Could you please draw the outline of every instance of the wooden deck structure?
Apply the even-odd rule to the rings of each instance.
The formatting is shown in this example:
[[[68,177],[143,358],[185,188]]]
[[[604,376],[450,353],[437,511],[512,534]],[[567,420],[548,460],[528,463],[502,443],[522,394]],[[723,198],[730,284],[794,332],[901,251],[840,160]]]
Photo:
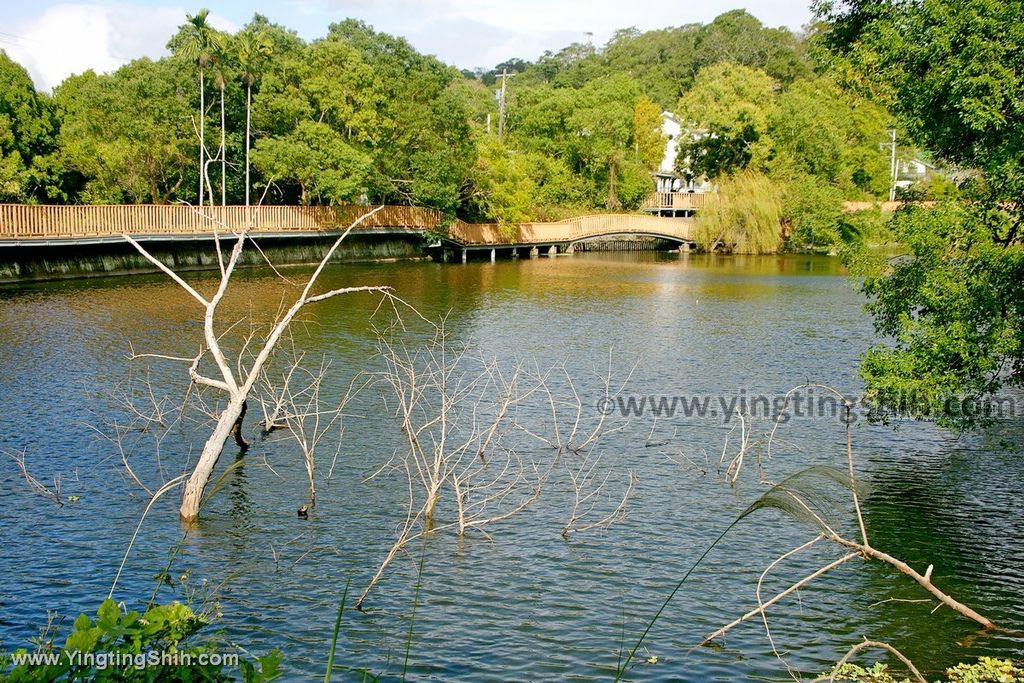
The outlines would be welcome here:
[[[293,206],[228,207],[193,207],[185,205],[36,205],[0,204],[0,246],[24,246],[54,244],[95,243],[122,241],[124,233],[139,239],[161,240],[212,238],[216,232],[225,236],[249,226],[253,235],[289,237],[339,233],[372,207],[364,206],[302,207]],[[522,246],[565,245],[588,239],[621,235],[646,235],[682,243],[690,243],[690,221],[639,214],[598,214],[549,223],[529,223],[507,226],[492,224],[472,224],[457,220],[448,227],[448,240],[453,246],[469,249]],[[439,226],[443,219],[442,213],[432,209],[402,206],[385,206],[362,222],[354,231],[360,233],[423,233]]]

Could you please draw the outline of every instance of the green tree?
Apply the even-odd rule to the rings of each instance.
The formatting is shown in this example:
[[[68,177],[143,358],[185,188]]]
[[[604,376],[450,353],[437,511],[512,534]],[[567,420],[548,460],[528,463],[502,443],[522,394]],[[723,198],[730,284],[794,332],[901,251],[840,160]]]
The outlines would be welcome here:
[[[45,197],[50,178],[45,159],[54,150],[55,136],[55,122],[52,103],[46,96],[37,93],[26,70],[7,57],[6,53],[0,50],[0,200],[13,202],[36,200]]]
[[[819,2],[816,9],[826,25],[820,38],[835,69],[850,85],[870,94],[897,113],[907,130],[940,160],[976,169],[974,180],[966,184],[964,201],[949,201],[932,210],[919,208],[898,213],[893,231],[910,252],[910,258],[869,271],[865,283],[877,329],[895,342],[869,350],[861,369],[869,392],[882,412],[935,418],[954,427],[970,427],[987,416],[946,408],[990,396],[1006,386],[1024,386],[1024,208],[1019,201],[1024,192],[1024,74],[1018,67],[1024,53],[1024,1],[932,0],[918,3],[872,0],[853,0],[844,2]]]
[[[656,170],[661,162],[665,153],[666,137],[662,131],[662,111],[655,102],[646,96],[641,96],[634,102],[632,139],[637,160],[650,171]]]
[[[507,224],[559,218],[553,211],[554,207],[571,207],[580,203],[578,181],[561,160],[533,151],[520,151],[509,148],[494,136],[484,136],[479,142],[479,154],[472,173],[471,215],[474,219]]]
[[[295,199],[302,203],[350,201],[356,199],[369,180],[371,164],[367,147],[379,140],[378,104],[380,99],[380,91],[374,74],[355,48],[339,40],[321,40],[308,45],[298,53],[283,60],[267,74],[255,102],[257,127],[266,135],[256,143],[251,155],[253,164],[263,175],[285,185],[292,184],[296,189]]]
[[[82,184],[78,200],[94,203],[145,202],[161,203],[184,198],[179,191],[186,179],[194,178],[188,160],[194,149],[190,114],[192,110],[189,93],[195,85],[188,65],[180,60],[163,59],[156,62],[140,58],[109,75],[98,75],[91,71],[68,78],[55,90],[54,98],[62,118],[58,140],[61,162],[67,171],[81,176]]]
[[[783,188],[765,174],[748,169],[733,175],[725,175],[720,178],[718,191],[709,196],[705,208],[698,213],[694,229],[694,240],[707,251],[722,247],[735,253],[756,254],[775,253],[782,247],[781,226],[784,214],[782,202]]]
[[[685,163],[689,159],[689,168],[696,176],[705,175],[712,178],[720,174],[741,171],[751,163],[764,163],[772,144],[767,138],[769,116],[774,103],[775,81],[763,71],[729,62],[722,62],[701,69],[693,87],[679,100],[677,112],[685,127],[702,131],[702,135],[692,141],[679,156],[679,163]]]
[[[420,54],[405,40],[377,32],[362,22],[348,20],[330,26],[327,40],[341,42],[355,49],[373,76],[375,102],[371,114],[376,118],[373,127],[373,144],[367,149],[373,160],[368,192],[375,200],[426,205],[453,215],[460,208],[476,155],[468,121],[469,113],[459,96],[455,84],[462,78],[460,73],[433,57]]]
[[[881,198],[888,192],[890,173],[888,154],[878,146],[886,136],[888,113],[876,104],[856,95],[844,91],[827,78],[797,81],[779,97],[769,116],[768,130],[774,149],[768,167],[775,175],[806,174],[838,187],[850,199],[859,193]]]
[[[357,148],[347,142],[343,135],[326,123],[304,120],[286,134],[260,140],[252,152],[254,165],[268,177],[297,184],[299,191],[299,202],[304,205],[315,203],[349,203],[358,199],[370,166],[370,159]]]

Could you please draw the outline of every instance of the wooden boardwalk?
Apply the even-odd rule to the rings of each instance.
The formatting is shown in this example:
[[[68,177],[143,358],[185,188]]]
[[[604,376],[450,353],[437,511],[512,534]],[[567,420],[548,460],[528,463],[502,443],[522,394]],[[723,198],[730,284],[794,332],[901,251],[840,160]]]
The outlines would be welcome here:
[[[204,238],[241,231],[248,225],[253,235],[288,237],[339,233],[372,207],[354,205],[329,207],[263,206],[192,207],[185,205],[36,205],[0,204],[0,246],[89,243],[121,241],[125,233],[140,239],[163,240]],[[690,241],[691,222],[683,219],[663,218],[640,214],[597,214],[548,223],[528,223],[506,226],[494,224],[472,224],[457,220],[448,226],[447,242],[468,249],[508,246],[563,245],[600,237],[646,235],[682,243]],[[401,206],[385,206],[362,222],[353,232],[370,234],[405,233],[423,233],[436,229],[443,221],[442,213],[432,209]]]

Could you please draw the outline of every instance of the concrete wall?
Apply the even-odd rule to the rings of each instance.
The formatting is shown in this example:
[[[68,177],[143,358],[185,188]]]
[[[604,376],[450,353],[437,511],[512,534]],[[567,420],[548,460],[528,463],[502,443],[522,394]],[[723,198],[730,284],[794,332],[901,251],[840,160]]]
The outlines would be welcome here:
[[[128,243],[104,243],[91,245],[0,247],[0,283],[123,274],[157,272],[155,268]],[[417,235],[350,235],[337,250],[331,261],[383,260],[425,257],[423,238]],[[154,255],[174,270],[217,269],[217,260],[212,240],[147,242],[143,245]],[[290,265],[319,262],[336,237],[263,238],[258,243],[274,265]],[[242,254],[242,263],[247,266],[265,265],[262,256],[248,243]],[[221,245],[228,253],[234,242],[225,241]]]

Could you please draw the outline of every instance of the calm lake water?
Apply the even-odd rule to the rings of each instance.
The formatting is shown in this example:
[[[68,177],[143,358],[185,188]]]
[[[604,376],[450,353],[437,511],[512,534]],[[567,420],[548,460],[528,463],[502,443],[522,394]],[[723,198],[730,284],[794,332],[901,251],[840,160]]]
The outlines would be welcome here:
[[[751,459],[733,488],[717,472],[724,444],[734,454],[738,432],[720,416],[659,418],[610,418],[619,428],[598,444],[599,472],[612,475],[599,509],[613,509],[631,470],[639,478],[623,522],[562,540],[571,495],[562,477],[554,476],[527,511],[462,540],[439,533],[399,557],[366,601],[367,613],[345,612],[336,660],[353,669],[397,679],[402,671],[413,604],[417,603],[407,670],[410,680],[604,680],[613,677],[621,648],[629,648],[672,587],[715,537],[766,490]],[[806,256],[728,257],[598,253],[548,259],[462,264],[405,263],[332,266],[322,287],[387,283],[430,318],[446,314],[452,337],[504,362],[565,363],[593,422],[609,358],[620,381],[633,369],[626,394],[699,397],[778,396],[804,381],[825,382],[855,395],[857,358],[874,339],[861,296],[833,259]],[[128,350],[192,356],[201,340],[200,312],[190,298],[163,278],[145,276],[0,287],[0,448],[25,453],[29,470],[45,483],[60,475],[63,495],[81,498],[60,508],[32,492],[9,457],[0,458],[0,638],[6,649],[28,642],[53,609],[67,616],[94,609],[106,594],[147,499],[125,475],[117,449],[97,434],[132,419],[115,398],[146,366],[126,361]],[[857,424],[853,441],[863,478],[872,487],[864,511],[872,543],[923,569],[933,563],[935,583],[1017,633],[984,634],[934,601],[910,580],[877,563],[850,562],[770,611],[772,636],[790,666],[813,676],[863,638],[889,641],[930,672],[981,654],[1024,657],[1024,492],[1024,428],[1019,417],[979,434],[958,437],[923,423],[888,427]],[[280,437],[256,441],[244,465],[228,474],[197,529],[183,539],[175,493],[155,503],[116,590],[116,597],[137,608],[148,600],[172,551],[174,586],[161,587],[161,599],[206,600],[223,614],[216,625],[226,640],[258,653],[281,647],[290,681],[322,676],[337,608],[346,584],[356,594],[375,571],[404,519],[405,483],[394,475],[365,479],[394,455],[403,435],[373,388],[349,403],[340,455],[329,482],[330,455],[321,455],[318,505],[307,521],[294,514],[306,495],[305,471],[295,446]],[[756,579],[772,560],[816,533],[773,509],[751,515],[733,529],[685,584],[650,634],[630,678],[637,680],[729,681],[788,679],[758,619],[739,626],[714,648],[692,648],[706,634],[754,606]],[[325,392],[337,398],[360,370],[375,368],[376,333],[390,318],[371,295],[355,295],[312,307],[295,337],[310,359],[331,358],[332,378]],[[836,418],[794,419],[781,430],[765,475],[776,481],[813,463],[843,464],[843,434]],[[131,433],[131,462],[151,489],[175,475],[201,444],[201,426],[191,422],[164,435]],[[249,269],[234,283],[221,320],[271,317],[281,301],[281,286],[271,273]],[[795,557],[767,577],[764,592],[776,591],[842,553],[823,546]],[[183,395],[185,372],[179,363],[152,363],[148,372],[157,397]],[[543,466],[554,454],[536,443],[522,455]],[[409,325],[408,343],[423,341],[423,326]],[[852,509],[842,503],[843,528],[853,529]],[[195,286],[210,288],[211,274],[193,274]],[[771,427],[763,417],[752,422],[755,436]],[[422,558],[421,591],[416,602],[417,568]]]

